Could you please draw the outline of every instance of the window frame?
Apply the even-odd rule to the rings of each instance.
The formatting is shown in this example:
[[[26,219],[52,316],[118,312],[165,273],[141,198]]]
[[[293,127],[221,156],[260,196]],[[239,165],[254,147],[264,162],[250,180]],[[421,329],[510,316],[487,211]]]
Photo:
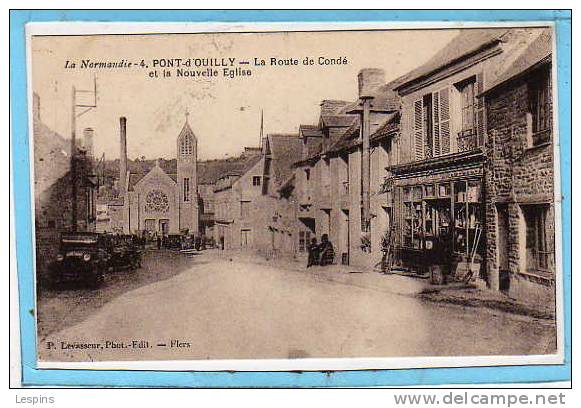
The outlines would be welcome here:
[[[547,233],[546,228],[550,205],[548,204],[531,204],[521,206],[523,216],[525,231],[524,253],[525,259],[524,265],[528,273],[543,275],[552,275],[554,272],[554,265],[552,261],[554,258],[554,251],[550,250],[550,242],[551,238]],[[530,264],[531,259],[535,264]]]
[[[190,202],[191,198],[191,193],[190,178],[188,177],[184,177],[183,180],[183,192],[182,190],[183,196],[183,201],[186,202]]]
[[[529,143],[530,147],[535,147],[550,142],[552,138],[551,132],[552,126],[551,89],[551,73],[549,68],[543,68],[536,72],[527,80],[528,112],[530,116],[530,138]]]

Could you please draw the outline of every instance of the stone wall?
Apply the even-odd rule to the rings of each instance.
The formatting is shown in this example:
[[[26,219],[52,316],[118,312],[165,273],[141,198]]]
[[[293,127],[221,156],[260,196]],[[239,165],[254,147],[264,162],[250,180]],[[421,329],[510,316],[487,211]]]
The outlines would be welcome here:
[[[486,96],[487,118],[487,141],[486,146],[488,161],[486,172],[486,268],[490,287],[498,290],[507,279],[502,279],[500,261],[501,254],[500,241],[506,238],[508,268],[509,293],[519,299],[536,302],[546,302],[554,298],[554,266],[551,275],[537,276],[526,271],[526,227],[523,211],[526,205],[547,205],[546,231],[548,250],[554,252],[554,247],[553,148],[553,142],[531,146],[531,116],[529,112],[529,87],[526,82],[530,75],[523,78],[512,81]],[[508,230],[505,237],[499,237],[499,218],[502,214],[505,210],[508,218]]]

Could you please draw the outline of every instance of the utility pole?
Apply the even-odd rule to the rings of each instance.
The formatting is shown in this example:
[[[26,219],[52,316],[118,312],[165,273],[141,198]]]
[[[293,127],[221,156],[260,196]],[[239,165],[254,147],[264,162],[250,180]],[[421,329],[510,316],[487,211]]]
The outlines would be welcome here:
[[[370,171],[370,110],[371,98],[365,97],[361,97],[363,106],[361,129],[362,141],[362,161],[361,163],[362,177],[362,219],[363,232],[369,232],[371,219],[370,208],[370,180],[371,176]]]
[[[76,233],[78,226],[78,171],[78,155],[76,143],[76,119],[97,106],[97,92],[96,77],[94,77],[94,85],[92,90],[77,90],[75,86],[72,87],[71,104],[71,161],[70,165],[71,181],[71,231]],[[86,93],[93,94],[93,102],[88,104],[77,104],[77,93]],[[84,110],[77,114],[77,108],[84,108]]]
[[[263,119],[263,109],[261,109],[261,119],[260,128],[260,132],[259,139],[260,137],[259,143],[259,147],[262,147],[263,139],[264,117]]]

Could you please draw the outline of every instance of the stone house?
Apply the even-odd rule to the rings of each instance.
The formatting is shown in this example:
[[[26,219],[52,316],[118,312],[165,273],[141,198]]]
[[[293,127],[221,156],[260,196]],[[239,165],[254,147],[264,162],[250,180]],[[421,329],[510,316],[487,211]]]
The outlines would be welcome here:
[[[253,154],[245,167],[237,171],[228,172],[218,179],[214,190],[215,212],[215,240],[223,249],[240,249],[256,251],[265,254],[271,254],[287,247],[291,240],[292,231],[279,221],[281,217],[278,205],[278,189],[289,176],[292,163],[297,159],[300,146],[298,135],[270,134],[263,138],[263,145],[260,154]]]
[[[268,241],[265,227],[266,223],[264,211],[258,210],[263,204],[262,188],[264,161],[262,155],[255,155],[242,169],[230,171],[219,177],[214,187],[214,205],[215,209],[214,218],[215,225],[214,230],[214,239],[221,249],[253,249],[264,246]]]
[[[298,132],[303,142],[302,159],[296,163],[293,184],[294,195],[297,201],[298,237],[297,253],[305,253],[311,238],[315,237],[320,241],[322,235],[327,233],[336,250],[336,262],[371,267],[381,259],[381,238],[389,228],[391,221],[391,211],[387,192],[383,190],[384,170],[386,166],[393,164],[396,157],[395,141],[398,133],[399,113],[398,95],[392,90],[393,84],[385,84],[384,71],[376,69],[364,69],[359,74],[359,98],[356,102],[334,101],[322,101],[319,125],[301,125]]]
[[[487,86],[482,96],[486,102],[486,118],[488,134],[486,149],[488,160],[486,175],[486,261],[489,285],[493,288],[507,291],[511,296],[543,304],[554,304],[555,288],[555,264],[554,149],[553,113],[551,71],[552,42],[551,31],[547,28],[527,46],[517,59],[506,66],[502,74]]]
[[[91,149],[87,149],[92,143],[93,132],[83,132],[87,139],[78,140],[73,157],[71,157],[71,141],[52,130],[41,120],[39,95],[33,94],[33,101],[34,190],[35,216],[36,262],[37,272],[40,276],[45,272],[48,265],[57,254],[61,234],[65,232],[78,231],[95,231],[97,183],[94,174],[94,162]],[[74,159],[75,169],[75,176],[72,175],[71,168]],[[72,194],[76,191],[74,199]]]
[[[392,193],[394,214],[396,258],[398,266],[419,272],[426,272],[435,264],[451,271],[459,261],[472,261],[480,265],[479,277],[490,281],[486,267],[487,227],[485,216],[487,157],[486,147],[488,114],[485,105],[487,97],[478,97],[505,72],[506,68],[516,61],[523,52],[544,30],[540,28],[526,28],[520,29],[497,28],[465,30],[426,63],[402,77],[395,88],[401,99],[401,129],[397,164],[388,167],[388,186]]]
[[[281,254],[294,255],[298,242],[298,231],[299,225],[296,216],[297,205],[292,194],[280,194],[290,185],[289,181],[294,178],[294,164],[301,156],[303,148],[302,140],[295,134],[269,134],[264,141],[264,154],[265,158],[263,194],[267,197],[269,204],[262,210],[267,211],[267,226],[270,237],[270,243],[264,249],[267,256],[275,256]]]

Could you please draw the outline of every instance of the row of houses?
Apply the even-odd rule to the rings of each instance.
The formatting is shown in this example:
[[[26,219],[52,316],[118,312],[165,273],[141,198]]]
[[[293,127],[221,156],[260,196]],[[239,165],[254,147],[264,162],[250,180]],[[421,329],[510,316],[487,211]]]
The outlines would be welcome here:
[[[322,100],[317,123],[297,124],[297,133],[265,135],[259,147],[248,148],[237,158],[201,162],[197,160],[197,139],[186,118],[176,138],[176,158],[169,160],[128,160],[126,155],[127,119],[120,119],[120,159],[116,162],[107,188],[105,169],[93,169],[92,147],[93,131],[84,131],[84,147],[75,153],[75,161],[84,175],[77,179],[77,229],[125,233],[193,233],[212,237],[221,248],[256,251],[270,256],[306,257],[310,240],[328,234],[336,253],[335,262],[362,268],[373,268],[382,258],[387,242],[394,255],[394,267],[422,272],[436,265],[448,271],[467,261],[479,266],[478,277],[494,290],[504,290],[515,296],[545,302],[554,298],[555,258],[554,140],[552,94],[552,31],[544,28],[501,28],[493,29],[466,29],[424,64],[398,78],[386,80],[383,69],[365,68],[357,76],[358,97],[355,101]],[[67,142],[41,123],[38,96],[34,98],[36,235],[38,259],[45,259],[58,231],[71,229],[69,204],[70,176],[71,153]]]
[[[243,173],[222,175],[215,186],[215,237],[226,248],[247,248],[268,253],[300,256],[306,253],[310,239],[327,233],[336,248],[336,262],[370,268],[381,260],[385,243],[389,241],[395,253],[395,266],[420,272],[435,264],[450,270],[463,261],[479,265],[479,278],[493,289],[509,291],[512,295],[545,302],[554,297],[555,271],[554,141],[552,99],[552,31],[547,28],[466,29],[426,63],[399,78],[387,82],[382,69],[362,69],[358,76],[358,99],[354,101],[322,100],[318,123],[300,124],[298,134],[265,136],[260,156]]]

